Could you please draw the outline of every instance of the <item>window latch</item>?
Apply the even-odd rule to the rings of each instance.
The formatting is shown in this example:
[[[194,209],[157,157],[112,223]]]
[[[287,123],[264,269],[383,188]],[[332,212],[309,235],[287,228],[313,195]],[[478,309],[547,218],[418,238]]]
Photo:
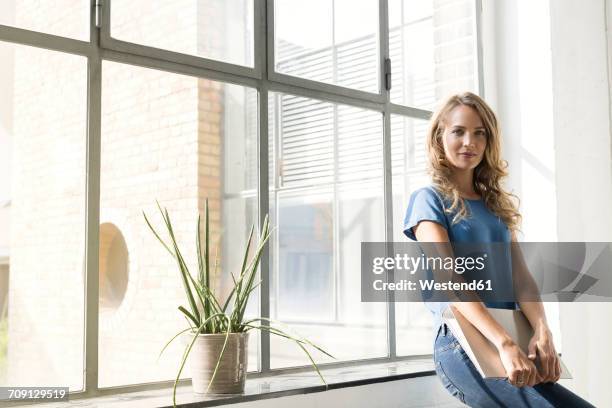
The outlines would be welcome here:
[[[94,8],[95,22],[95,26],[98,28],[102,27],[101,26],[101,18],[102,12],[103,0],[95,0]]]
[[[391,90],[392,82],[391,63],[391,59],[387,57],[384,61],[385,83],[385,88],[387,91]]]

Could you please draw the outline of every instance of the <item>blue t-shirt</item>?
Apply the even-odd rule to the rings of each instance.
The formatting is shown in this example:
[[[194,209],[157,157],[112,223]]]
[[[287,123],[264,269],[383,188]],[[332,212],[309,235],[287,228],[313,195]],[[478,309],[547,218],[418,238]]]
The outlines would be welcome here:
[[[432,185],[413,192],[410,198],[404,222],[403,231],[406,236],[413,240],[417,240],[412,229],[420,222],[425,220],[436,222],[446,229],[451,243],[511,243],[511,233],[503,221],[489,210],[481,199],[464,199],[468,212],[468,217],[451,226],[454,213],[445,213],[444,208],[450,208],[451,201],[444,198]],[[487,269],[488,277],[503,287],[512,287],[512,272],[510,250],[509,244],[502,252],[493,250],[497,255],[497,259],[490,259],[492,267]],[[441,315],[450,302],[429,302],[424,303],[434,316],[434,337],[441,323]],[[516,309],[516,302],[484,302],[487,307],[493,308]]]

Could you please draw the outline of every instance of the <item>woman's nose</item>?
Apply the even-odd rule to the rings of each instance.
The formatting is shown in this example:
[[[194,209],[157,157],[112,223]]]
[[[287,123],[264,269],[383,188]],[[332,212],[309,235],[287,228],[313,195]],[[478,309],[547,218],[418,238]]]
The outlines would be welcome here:
[[[474,138],[471,134],[466,132],[463,138],[463,145],[466,146],[473,146],[475,145]]]

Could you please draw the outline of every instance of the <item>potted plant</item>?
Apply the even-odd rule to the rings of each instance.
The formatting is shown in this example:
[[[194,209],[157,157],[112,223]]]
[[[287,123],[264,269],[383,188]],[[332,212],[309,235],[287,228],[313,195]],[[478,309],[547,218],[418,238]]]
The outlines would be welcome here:
[[[173,392],[173,403],[176,404],[176,388],[187,359],[191,353],[192,381],[194,393],[243,393],[247,367],[247,351],[249,330],[265,330],[272,334],[294,341],[306,354],[322,381],[326,384],[324,379],[307,348],[311,347],[333,358],[329,353],[305,339],[288,333],[280,328],[270,326],[273,321],[262,317],[245,319],[245,310],[250,296],[260,283],[255,281],[257,269],[265,246],[271,234],[268,217],[265,218],[258,242],[250,259],[249,254],[253,241],[254,225],[251,229],[242,258],[241,268],[237,276],[232,273],[233,287],[223,302],[211,287],[211,266],[209,260],[209,222],[208,199],[205,203],[204,236],[204,249],[201,244],[200,214],[197,220],[196,244],[198,263],[198,277],[193,277],[179,248],[167,209],[163,209],[157,204],[167,230],[170,240],[168,245],[156,231],[143,211],[145,221],[155,236],[176,261],[184,289],[187,306],[179,306],[178,309],[186,319],[189,326],[172,337],[160,352],[160,356],[171,342],[182,335],[187,334],[188,340],[174,383]]]

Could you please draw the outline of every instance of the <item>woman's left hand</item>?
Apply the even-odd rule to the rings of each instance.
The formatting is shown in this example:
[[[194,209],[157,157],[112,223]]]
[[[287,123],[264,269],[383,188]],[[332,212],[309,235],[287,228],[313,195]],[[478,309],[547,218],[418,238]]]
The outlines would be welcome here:
[[[559,380],[561,371],[560,362],[552,338],[552,332],[546,327],[535,329],[535,332],[529,343],[528,350],[528,358],[535,362],[536,358],[539,358],[539,364],[537,364],[540,380],[539,382],[547,383],[548,382],[556,382]]]

